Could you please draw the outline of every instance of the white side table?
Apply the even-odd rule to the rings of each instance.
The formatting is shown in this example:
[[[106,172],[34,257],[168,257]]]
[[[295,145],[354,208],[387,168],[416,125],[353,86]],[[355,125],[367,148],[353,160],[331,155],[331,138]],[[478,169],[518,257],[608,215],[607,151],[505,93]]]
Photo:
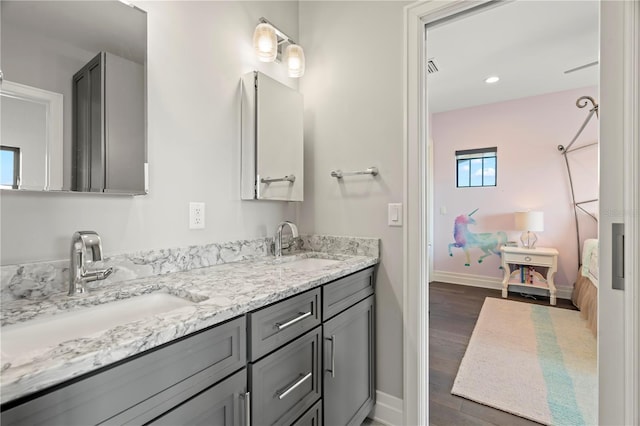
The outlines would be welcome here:
[[[559,253],[555,248],[538,248],[530,249],[518,247],[511,247],[501,246],[502,258],[502,266],[504,270],[504,277],[502,285],[502,297],[506,298],[508,294],[508,285],[516,285],[547,289],[550,294],[550,305],[556,305],[556,287],[554,281],[554,276],[557,271],[557,261]],[[536,271],[534,274],[534,283],[522,282],[520,278],[520,268],[516,268],[512,272],[509,265],[515,265],[547,268],[546,277]]]

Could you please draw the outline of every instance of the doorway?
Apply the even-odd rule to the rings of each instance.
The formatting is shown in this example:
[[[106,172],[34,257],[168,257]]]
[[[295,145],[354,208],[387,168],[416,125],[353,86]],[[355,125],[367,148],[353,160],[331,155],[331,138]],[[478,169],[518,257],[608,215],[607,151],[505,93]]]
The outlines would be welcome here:
[[[404,394],[405,424],[426,424],[428,416],[427,397],[429,391],[424,379],[428,376],[428,317],[424,309],[429,303],[428,292],[429,272],[430,214],[433,210],[432,202],[427,195],[430,184],[426,167],[429,163],[427,137],[429,133],[428,125],[422,119],[427,113],[426,95],[430,89],[422,74],[429,54],[428,46],[424,49],[425,32],[424,25],[454,16],[458,17],[477,5],[464,2],[424,2],[408,6],[406,10],[406,145],[406,173],[405,200],[407,204],[405,238],[404,308],[405,324],[405,361]],[[602,240],[601,252],[608,252],[611,239],[610,224],[618,219],[630,224],[634,236],[638,235],[637,216],[622,213],[614,218],[611,208],[624,212],[624,206],[628,206],[631,213],[637,201],[637,190],[632,189],[620,170],[620,164],[627,164],[626,177],[637,176],[638,162],[637,154],[630,157],[618,155],[624,151],[635,153],[637,149],[637,116],[628,115],[638,110],[638,94],[632,88],[638,85],[638,64],[629,59],[637,58],[638,32],[638,5],[605,2],[600,6],[603,13],[601,20],[602,40],[607,40],[608,49],[601,53],[601,106],[609,109],[608,116],[601,116],[600,140],[616,140],[600,153],[601,165],[610,165],[612,178],[602,179],[599,233]],[[624,293],[611,293],[610,288],[603,288],[601,298],[606,300],[600,312],[600,330],[608,330],[608,349],[601,340],[600,353],[600,419],[609,423],[628,423],[637,418],[637,375],[629,374],[637,370],[637,339],[632,331],[638,328],[637,308],[638,300],[633,289],[628,288]],[[637,243],[630,244],[626,237],[624,258],[632,263],[634,253],[638,253]],[[601,261],[600,274],[605,275],[612,272],[610,259]],[[637,266],[632,266],[624,271],[627,278],[634,282]],[[622,84],[616,84],[614,74],[623,72],[626,77]],[[628,325],[624,333],[616,328],[625,316]],[[615,118],[615,114],[633,118],[625,123]],[[625,380],[624,370],[635,379]],[[625,86],[633,95],[623,96]],[[609,212],[609,217],[602,217],[602,211]]]
[[[579,354],[564,353],[552,366],[565,368],[571,384],[564,391],[575,396],[577,404],[565,404],[566,398],[552,400],[558,382],[547,380],[539,360],[535,347],[543,344],[538,332],[547,322],[524,322],[515,336],[502,335],[506,340],[495,339],[494,345],[504,348],[493,353],[475,350],[482,341],[482,318],[491,316],[491,306],[517,307],[527,311],[558,314],[549,308],[525,306],[522,302],[535,302],[575,310],[562,312],[563,317],[581,326],[580,313],[571,305],[572,285],[576,281],[582,245],[586,239],[597,241],[597,215],[574,214],[564,155],[555,147],[569,144],[590,112],[575,105],[583,95],[598,100],[599,6],[594,2],[542,2],[516,1],[477,8],[457,18],[426,25],[429,141],[433,147],[432,210],[428,216],[431,232],[430,317],[430,414],[435,424],[447,419],[459,424],[471,418],[504,424],[525,423],[508,412],[547,424],[571,411],[577,422],[597,423],[597,341],[586,329],[571,335],[585,350]],[[598,122],[590,117],[572,148],[580,148],[570,160],[575,190],[579,199],[598,199]],[[500,298],[504,275],[500,246],[509,243],[531,255],[556,254],[545,259],[557,261],[557,273],[547,281],[547,268],[539,265],[508,265],[512,272],[508,295],[502,305],[485,304],[485,298]],[[539,223],[529,225],[538,240],[533,250],[523,248],[513,217],[518,215],[532,215]],[[520,401],[519,388],[536,383]],[[496,336],[507,323],[485,329]],[[581,226],[580,247],[576,239],[575,219]],[[515,338],[522,339],[517,348],[510,347]],[[493,378],[489,383],[479,379],[487,375]],[[589,281],[592,294],[597,292],[595,285]],[[597,211],[597,202],[587,206]],[[591,321],[597,321],[594,308]],[[581,364],[579,372],[572,367]]]

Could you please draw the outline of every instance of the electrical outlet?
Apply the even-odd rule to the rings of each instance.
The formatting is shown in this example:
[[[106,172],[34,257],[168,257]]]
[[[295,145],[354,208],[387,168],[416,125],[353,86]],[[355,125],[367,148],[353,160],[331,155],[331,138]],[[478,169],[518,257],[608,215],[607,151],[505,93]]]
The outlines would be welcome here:
[[[189,229],[201,229],[205,228],[205,203],[201,202],[189,202]]]

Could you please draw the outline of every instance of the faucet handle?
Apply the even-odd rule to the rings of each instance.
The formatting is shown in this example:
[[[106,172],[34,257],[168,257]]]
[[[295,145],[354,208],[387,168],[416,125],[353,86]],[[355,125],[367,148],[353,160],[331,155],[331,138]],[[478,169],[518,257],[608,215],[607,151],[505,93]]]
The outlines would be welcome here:
[[[103,254],[102,250],[101,239],[99,235],[94,231],[78,231],[77,233],[82,241],[85,251],[87,256],[85,260],[85,264],[89,264],[93,262],[103,261]]]

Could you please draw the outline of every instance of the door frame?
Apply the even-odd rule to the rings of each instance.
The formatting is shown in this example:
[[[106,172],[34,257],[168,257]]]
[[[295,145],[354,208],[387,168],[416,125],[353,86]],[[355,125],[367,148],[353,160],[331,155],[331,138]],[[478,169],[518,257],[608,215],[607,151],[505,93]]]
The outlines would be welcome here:
[[[623,150],[625,159],[624,203],[626,233],[629,237],[625,239],[625,279],[624,322],[629,326],[625,328],[625,411],[624,418],[626,424],[640,424],[640,261],[640,194],[636,186],[640,179],[640,7],[640,3],[636,0],[624,2],[624,44],[623,48],[624,68],[623,73],[624,104],[623,108],[624,124]]]
[[[491,1],[425,0],[406,6],[404,10],[403,88],[404,124],[403,146],[404,188],[403,194],[405,226],[403,230],[403,320],[404,324],[403,361],[403,425],[428,425],[428,326],[428,290],[430,254],[428,248],[433,209],[429,195],[430,182],[426,168],[430,161],[427,122],[423,118],[428,116],[426,70],[427,53],[425,24],[455,15]],[[625,347],[625,368],[627,380],[624,385],[624,417],[627,424],[640,424],[639,404],[640,394],[640,338],[640,291],[637,287],[640,274],[640,266],[636,260],[640,255],[640,198],[632,183],[640,181],[640,126],[637,119],[640,114],[640,70],[638,52],[640,45],[640,6],[638,1],[625,1],[624,46],[620,46],[624,59],[623,81],[624,103],[619,108],[624,117],[623,146],[625,157],[625,169],[624,202],[626,235],[625,241],[626,289],[624,293]],[[601,29],[601,40],[607,36],[606,27]],[[606,134],[601,133],[601,139],[605,141]]]

